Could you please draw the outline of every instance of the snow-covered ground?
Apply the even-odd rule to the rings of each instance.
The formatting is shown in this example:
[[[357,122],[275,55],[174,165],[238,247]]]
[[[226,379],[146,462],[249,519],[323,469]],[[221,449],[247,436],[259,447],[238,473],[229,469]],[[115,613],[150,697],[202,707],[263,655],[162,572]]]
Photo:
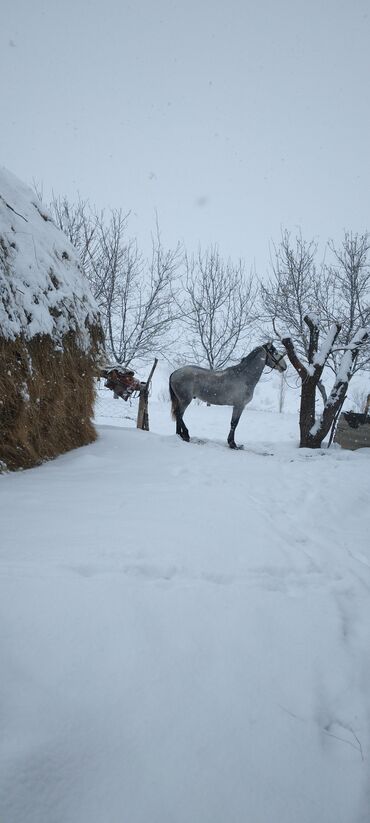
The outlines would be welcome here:
[[[34,470],[0,477],[1,537],[1,820],[5,823],[366,823],[370,813],[370,561],[369,450],[347,453],[338,447],[314,453],[297,449],[297,414],[278,414],[275,388],[265,403],[256,399],[243,415],[235,436],[247,449],[234,453],[225,446],[231,410],[193,404],[185,414],[191,435],[205,441],[186,444],[176,438],[167,402],[151,399],[149,434],[134,429],[135,409],[102,389],[97,407],[99,441]]]

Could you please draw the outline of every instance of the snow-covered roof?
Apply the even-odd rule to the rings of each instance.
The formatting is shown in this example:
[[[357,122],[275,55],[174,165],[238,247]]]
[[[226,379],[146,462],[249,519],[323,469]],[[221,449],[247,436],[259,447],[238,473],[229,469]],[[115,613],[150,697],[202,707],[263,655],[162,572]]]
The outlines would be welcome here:
[[[4,167],[0,167],[0,336],[11,341],[21,334],[27,341],[40,334],[50,335],[58,344],[68,331],[77,331],[79,344],[84,348],[89,345],[90,339],[88,327],[99,323],[98,308],[91,294],[88,282],[83,274],[76,251],[65,236],[54,223],[48,211],[39,200],[33,190],[20,181]]]

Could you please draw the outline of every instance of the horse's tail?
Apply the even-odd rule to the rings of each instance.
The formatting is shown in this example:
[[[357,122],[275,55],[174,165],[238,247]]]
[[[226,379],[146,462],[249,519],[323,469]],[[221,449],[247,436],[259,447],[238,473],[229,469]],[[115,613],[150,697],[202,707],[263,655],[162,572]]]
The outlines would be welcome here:
[[[172,387],[171,383],[171,379],[172,375],[171,374],[169,381],[169,389],[171,401],[171,415],[172,419],[176,420],[177,412],[179,404],[178,399]]]

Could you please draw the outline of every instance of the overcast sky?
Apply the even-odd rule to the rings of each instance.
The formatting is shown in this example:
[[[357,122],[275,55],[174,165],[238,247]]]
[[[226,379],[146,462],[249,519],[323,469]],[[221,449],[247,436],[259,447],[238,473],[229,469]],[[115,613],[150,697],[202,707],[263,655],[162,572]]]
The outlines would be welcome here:
[[[266,268],[270,240],[278,240],[281,226],[323,239],[339,236],[345,227],[359,232],[370,226],[370,0],[180,0],[0,0],[1,19],[0,40],[0,162],[28,182],[42,182],[46,196],[51,191],[90,198],[99,207],[119,206],[132,211],[131,230],[142,237],[149,236],[157,209],[164,239],[171,244],[179,238],[191,247],[217,242],[223,252],[256,264],[261,275]]]

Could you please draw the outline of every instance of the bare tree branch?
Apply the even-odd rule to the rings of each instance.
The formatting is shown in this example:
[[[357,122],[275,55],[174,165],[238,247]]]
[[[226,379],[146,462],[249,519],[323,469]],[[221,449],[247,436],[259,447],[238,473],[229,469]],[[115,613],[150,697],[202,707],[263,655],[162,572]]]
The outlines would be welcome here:
[[[197,257],[185,257],[186,274],[184,283],[185,299],[182,304],[183,322],[186,332],[186,345],[197,362],[206,362],[210,369],[223,368],[235,353],[237,349],[247,338],[254,320],[253,312],[255,293],[251,276],[246,277],[244,266],[241,261],[235,264],[230,261],[224,261],[216,247],[203,252],[199,250]]]
[[[128,236],[128,225],[129,213],[125,214],[119,209],[113,209],[107,213],[98,211],[80,198],[75,205],[66,198],[53,197],[51,208],[56,223],[67,235],[80,254],[81,264],[90,284],[95,298],[100,308],[108,353],[117,363],[127,366],[135,359],[145,360],[165,351],[170,342],[170,330],[175,314],[175,306],[172,289],[180,263],[180,248],[165,250],[161,241],[158,222],[152,244],[151,258],[146,260],[138,249],[136,241]]]
[[[298,373],[302,380],[306,379],[308,375],[307,369],[301,362],[296,352],[292,338],[286,337],[281,339],[281,343],[285,346],[289,360]]]

